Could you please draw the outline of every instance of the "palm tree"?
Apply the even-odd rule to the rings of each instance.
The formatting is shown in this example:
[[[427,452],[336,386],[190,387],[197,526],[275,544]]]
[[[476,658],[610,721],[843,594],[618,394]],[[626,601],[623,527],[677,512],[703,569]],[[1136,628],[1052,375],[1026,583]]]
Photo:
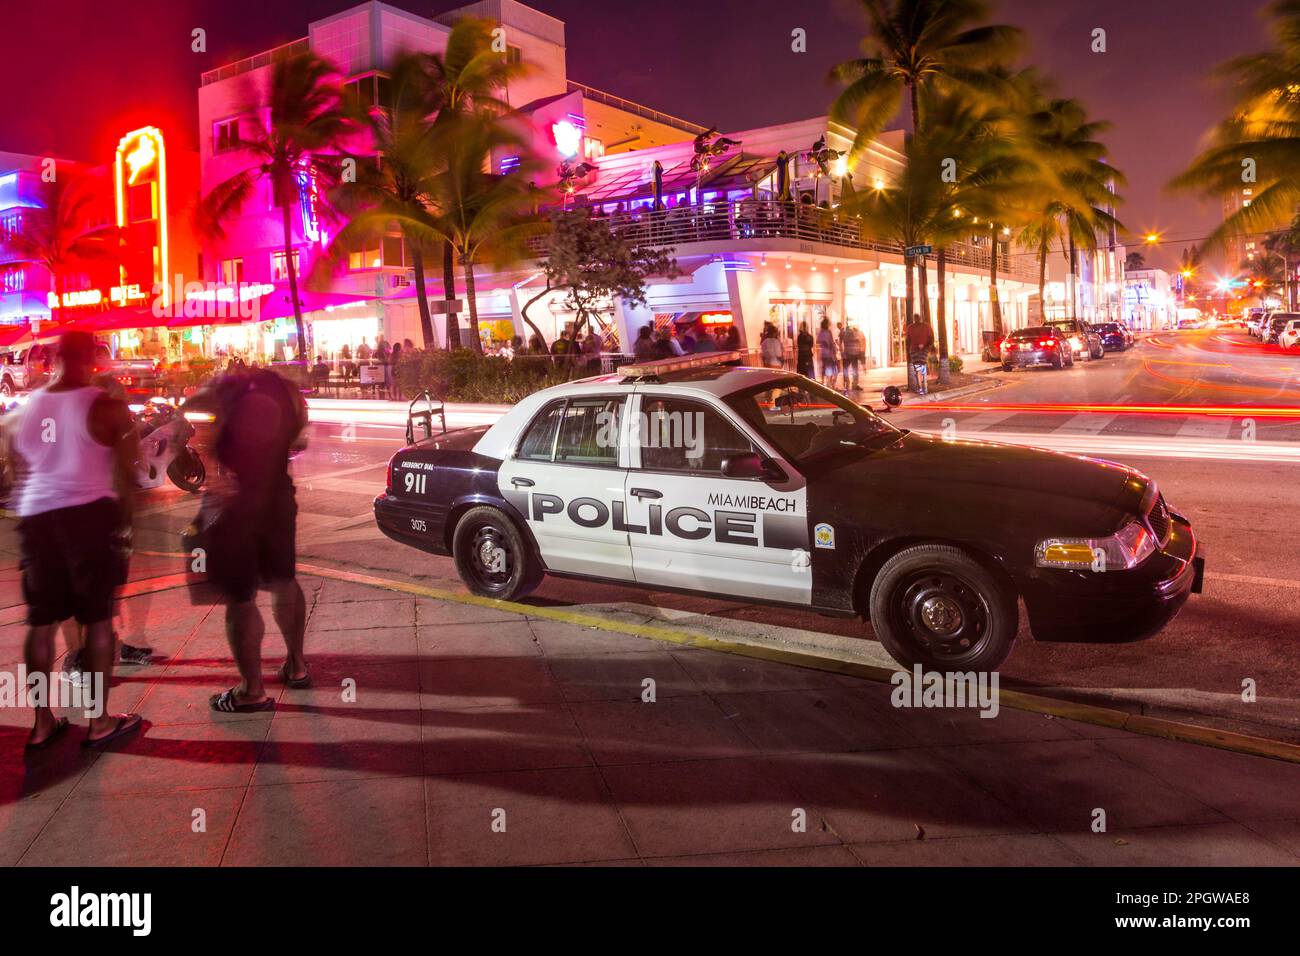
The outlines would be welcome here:
[[[336,186],[340,178],[343,146],[356,127],[344,107],[340,78],[331,64],[313,53],[304,53],[275,62],[264,105],[255,95],[249,95],[241,122],[240,147],[251,155],[252,164],[215,186],[200,203],[196,218],[200,232],[215,238],[224,237],[223,223],[240,212],[261,181],[269,182],[274,205],[281,211],[285,261],[296,326],[298,360],[305,358],[306,340],[298,291],[298,268],[294,258],[292,213],[299,200],[300,179],[312,175],[323,194]]]
[[[90,266],[114,262],[119,251],[117,226],[107,221],[108,210],[101,208],[101,197],[108,191],[102,177],[92,172],[61,170],[55,180],[41,185],[40,206],[22,210],[19,228],[6,242],[12,259],[40,264],[49,272],[58,303],[56,307],[61,319],[63,297],[70,279]]]
[[[832,70],[831,79],[847,85],[832,106],[831,119],[856,129],[852,151],[856,154],[864,150],[896,115],[905,94],[911,109],[913,135],[926,127],[921,91],[939,80],[958,86],[965,95],[986,99],[1002,91],[1003,79],[988,68],[1012,60],[1021,43],[1021,31],[1008,25],[985,25],[990,5],[982,0],[862,0],[871,28],[862,45],[865,56],[841,64]]]
[[[425,55],[425,69],[430,82],[431,112],[436,115],[435,123],[449,123],[466,114],[479,111],[501,115],[510,108],[501,95],[511,80],[524,74],[527,68],[520,62],[511,62],[506,55],[493,49],[493,23],[480,18],[462,17],[453,24],[444,53]],[[453,245],[449,240],[442,244],[444,295],[447,300],[455,300],[455,267]],[[460,347],[458,317],[449,313],[447,325],[448,349]],[[471,348],[481,351],[481,343],[477,337],[477,307],[470,301],[475,338]]]
[[[542,163],[531,152],[525,132],[491,114],[478,112],[438,121],[434,129],[434,151],[441,159],[441,168],[431,181],[432,229],[460,259],[463,268],[469,311],[472,349],[481,351],[475,290],[475,264],[485,258],[500,269],[526,256],[526,240],[539,234],[544,224],[535,213],[536,195],[529,178],[538,174]],[[490,165],[492,156],[508,150],[519,157],[519,163],[508,173],[493,172]]]
[[[432,180],[437,169],[431,121],[430,82],[423,55],[407,54],[394,61],[390,76],[391,102],[359,111],[358,120],[368,128],[379,162],[359,164],[357,182],[341,184],[332,197],[334,207],[347,217],[347,223],[336,236],[327,255],[317,262],[335,264],[351,251],[396,226],[403,235],[413,268],[424,349],[436,349],[436,338],[426,290],[425,254],[439,238],[430,216]]]
[[[1217,199],[1248,186],[1252,189],[1251,202],[1224,219],[1201,245],[1201,253],[1222,248],[1230,237],[1264,233],[1290,225],[1300,201],[1300,4],[1292,0],[1277,0],[1271,5],[1273,50],[1241,56],[1222,64],[1216,72],[1235,87],[1235,101],[1228,116],[1211,132],[1206,145],[1189,167],[1169,184],[1171,189],[1195,192]]]
[[[1039,83],[1032,79],[1027,92],[1031,107],[1025,119],[1029,143],[1037,162],[1041,179],[1042,201],[1019,234],[1021,244],[1035,249],[1038,261],[1040,303],[1044,302],[1047,260],[1052,244],[1059,241],[1069,262],[1070,315],[1075,318],[1079,248],[1096,250],[1098,233],[1108,234],[1122,226],[1111,211],[1121,198],[1114,192],[1115,184],[1124,182],[1123,174],[1106,162],[1106,147],[1097,137],[1111,127],[1109,122],[1090,120],[1083,105],[1076,100],[1048,97]]]

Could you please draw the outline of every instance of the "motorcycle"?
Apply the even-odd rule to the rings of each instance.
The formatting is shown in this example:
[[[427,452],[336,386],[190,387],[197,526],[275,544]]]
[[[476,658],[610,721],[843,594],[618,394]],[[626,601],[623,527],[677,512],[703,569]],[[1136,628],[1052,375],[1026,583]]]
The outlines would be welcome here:
[[[142,488],[158,487],[168,478],[182,490],[197,494],[206,480],[206,468],[199,454],[187,445],[195,433],[194,427],[175,406],[152,402],[132,413],[139,440],[139,457],[136,464],[138,486]]]

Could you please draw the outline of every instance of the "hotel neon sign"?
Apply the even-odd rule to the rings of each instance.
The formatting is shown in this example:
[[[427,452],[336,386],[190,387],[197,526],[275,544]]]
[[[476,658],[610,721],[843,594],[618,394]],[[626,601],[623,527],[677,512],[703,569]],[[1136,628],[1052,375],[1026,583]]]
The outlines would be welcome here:
[[[170,273],[169,248],[169,217],[165,145],[162,133],[157,127],[148,126],[128,133],[119,141],[115,161],[116,224],[120,229],[127,227],[129,216],[127,197],[127,186],[135,186],[142,175],[153,169],[152,185],[156,192],[154,208],[159,226],[158,259],[161,269],[162,306],[170,305],[170,289],[165,279]]]
[[[63,293],[61,297],[52,291],[47,294],[47,304],[50,309],[65,308],[84,308],[98,306],[107,301],[113,305],[120,307],[144,300],[148,297],[138,284],[115,286],[109,289],[107,295],[100,289],[75,290]]]

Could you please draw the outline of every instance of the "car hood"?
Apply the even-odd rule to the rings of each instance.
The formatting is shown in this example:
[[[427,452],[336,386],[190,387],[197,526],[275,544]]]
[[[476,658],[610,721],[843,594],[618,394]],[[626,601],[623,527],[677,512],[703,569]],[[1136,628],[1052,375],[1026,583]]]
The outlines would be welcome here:
[[[929,434],[908,432],[889,444],[866,451],[849,450],[829,457],[820,466],[823,475],[838,480],[881,482],[898,488],[935,481],[953,496],[971,500],[987,497],[992,501],[1007,502],[1020,492],[1090,503],[1105,509],[1136,510],[1149,480],[1139,472],[1117,463],[1017,445],[971,440],[948,440]]]

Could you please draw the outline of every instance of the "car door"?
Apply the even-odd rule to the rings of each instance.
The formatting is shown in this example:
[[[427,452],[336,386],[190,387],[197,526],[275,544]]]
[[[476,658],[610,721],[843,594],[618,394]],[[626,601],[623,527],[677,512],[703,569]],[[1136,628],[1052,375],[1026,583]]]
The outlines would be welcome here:
[[[631,455],[627,477],[627,509],[634,575],[637,583],[713,593],[721,597],[744,597],[804,604],[811,603],[812,583],[808,545],[806,485],[801,475],[751,435],[746,427],[725,408],[706,399],[675,395],[654,388],[637,391],[629,417],[628,442]],[[784,473],[782,479],[733,478],[722,475],[722,463],[730,456],[754,452],[775,459]]]
[[[622,436],[626,395],[562,397],[545,405],[522,433],[512,454],[500,465],[498,481],[502,495],[526,518],[547,570],[628,581],[633,580],[631,552],[623,512],[623,497],[626,480],[626,446]]]

